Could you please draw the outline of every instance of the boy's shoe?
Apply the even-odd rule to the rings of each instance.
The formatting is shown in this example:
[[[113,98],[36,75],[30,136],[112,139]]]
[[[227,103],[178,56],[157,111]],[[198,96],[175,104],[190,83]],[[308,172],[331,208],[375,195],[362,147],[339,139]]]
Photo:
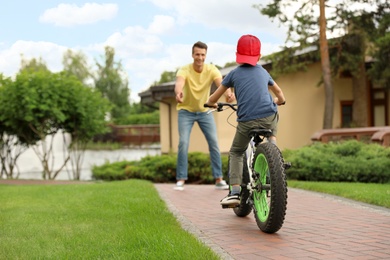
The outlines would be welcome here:
[[[232,207],[236,206],[240,204],[240,195],[238,194],[231,194],[229,193],[226,197],[221,200],[220,203],[223,206],[227,206]]]
[[[176,186],[172,189],[182,191],[184,190],[184,181],[177,181]]]
[[[227,184],[225,180],[221,180],[221,181],[215,184],[215,188],[219,190],[227,190],[229,189],[229,185]]]

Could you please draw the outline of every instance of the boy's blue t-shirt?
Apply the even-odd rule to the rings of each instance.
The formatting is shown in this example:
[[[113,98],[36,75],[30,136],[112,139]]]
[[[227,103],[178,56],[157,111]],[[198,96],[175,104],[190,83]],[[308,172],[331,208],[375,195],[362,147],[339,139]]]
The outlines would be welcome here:
[[[226,75],[221,84],[226,87],[233,87],[238,105],[237,114],[237,121],[248,121],[260,118],[264,118],[272,115],[277,112],[277,105],[273,102],[273,98],[268,90],[268,86],[274,86],[274,81],[268,72],[260,65],[253,66],[245,64],[239,66]]]

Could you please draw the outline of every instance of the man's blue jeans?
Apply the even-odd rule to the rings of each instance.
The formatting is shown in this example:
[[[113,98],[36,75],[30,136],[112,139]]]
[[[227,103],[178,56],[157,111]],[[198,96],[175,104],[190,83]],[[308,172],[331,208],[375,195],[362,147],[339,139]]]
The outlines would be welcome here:
[[[208,143],[211,162],[212,173],[214,178],[222,178],[222,165],[219,147],[218,143],[216,127],[214,119],[212,114],[208,114],[205,112],[191,112],[182,109],[178,111],[178,119],[179,141],[177,162],[176,177],[177,180],[188,180],[188,152],[190,136],[191,131],[193,126],[195,122],[197,122],[205,137]]]

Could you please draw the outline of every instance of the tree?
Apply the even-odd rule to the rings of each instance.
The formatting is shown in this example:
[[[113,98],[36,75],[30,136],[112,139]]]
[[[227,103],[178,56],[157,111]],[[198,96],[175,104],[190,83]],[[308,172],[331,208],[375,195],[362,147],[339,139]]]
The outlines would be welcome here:
[[[304,68],[306,64],[295,65],[291,60],[295,50],[307,48],[307,46],[319,44],[321,52],[321,62],[323,70],[323,78],[326,94],[326,100],[324,122],[324,128],[331,126],[330,112],[333,116],[333,101],[329,101],[333,96],[333,91],[326,82],[330,82],[328,71],[323,69],[328,67],[324,51],[328,41],[324,35],[325,30],[331,32],[339,32],[340,37],[333,38],[329,42],[329,52],[332,53],[330,63],[330,71],[334,78],[347,72],[352,76],[354,102],[353,107],[353,121],[356,126],[368,126],[368,113],[365,60],[366,55],[370,53],[376,59],[368,73],[372,79],[378,83],[386,86],[390,80],[390,71],[385,69],[389,61],[389,56],[383,55],[389,52],[390,39],[386,40],[390,23],[389,12],[389,3],[385,0],[345,0],[332,6],[326,1],[326,8],[333,10],[327,20],[327,26],[324,26],[325,18],[325,0],[320,0],[320,24],[316,20],[313,6],[318,3],[313,0],[309,0],[302,2],[295,0],[285,1],[275,0],[264,8],[260,5],[255,6],[264,14],[272,18],[279,18],[280,22],[288,25],[288,36],[286,41],[291,41],[299,44],[292,52],[288,48],[280,55],[275,55],[272,59],[278,61],[285,61],[282,69],[286,71]],[[280,8],[299,3],[303,3],[294,15],[294,19],[289,19]],[[357,3],[367,3],[375,9],[362,7],[353,9],[350,7]],[[316,37],[319,26],[320,38]],[[277,70],[281,66],[273,66]]]
[[[325,107],[323,123],[323,128],[328,129],[333,127],[333,114],[334,96],[333,87],[331,79],[330,65],[329,58],[328,43],[326,33],[327,28],[326,28],[325,5],[325,0],[319,0],[320,12],[319,22],[320,32],[320,39],[319,37],[320,47],[321,65],[323,77],[325,94]]]
[[[53,152],[53,141],[56,134],[70,134],[72,138],[71,146],[80,143],[84,143],[98,133],[102,133],[106,128],[105,116],[109,109],[107,100],[101,97],[100,93],[84,85],[74,76],[69,76],[65,72],[53,73],[47,70],[33,71],[23,69],[17,74],[14,81],[9,81],[1,88],[0,103],[0,109],[2,129],[6,129],[8,135],[17,137],[18,142],[33,149],[41,162],[43,170],[42,179],[55,179],[70,159],[69,150],[65,155],[63,160],[58,168],[54,169],[55,154]]]
[[[6,118],[4,114],[1,110],[1,104],[0,107],[0,161],[1,165],[0,174],[0,178],[6,177],[7,179],[18,178],[19,172],[15,172],[15,168],[17,171],[17,161],[19,157],[27,148],[26,146],[20,143],[17,137],[13,134],[12,127],[6,127]],[[7,78],[0,74],[0,101],[3,96],[4,89],[8,87],[12,82],[11,78]]]
[[[33,73],[33,72],[42,71],[48,71],[48,69],[46,63],[40,58],[37,60],[36,58],[32,58],[31,60],[24,59],[23,56],[24,55],[21,55],[21,62],[20,71],[27,71]]]
[[[302,4],[295,12],[292,19],[286,16],[284,9],[300,3],[296,0],[285,1],[279,0],[275,0],[264,7],[261,4],[253,6],[259,9],[261,13],[268,16],[272,19],[278,18],[280,22],[288,26],[288,34],[286,42],[291,42],[297,47],[293,48],[286,48],[281,56],[271,56],[274,60],[288,64],[292,64],[291,59],[295,60],[299,59],[295,54],[298,49],[302,50],[318,42],[320,43],[320,49],[322,73],[325,93],[325,105],[323,127],[325,129],[332,128],[333,122],[333,106],[334,100],[333,91],[333,87],[331,79],[328,46],[326,32],[325,0],[320,0],[319,3],[314,0],[309,0],[302,2]],[[319,10],[319,20],[315,15],[314,9],[315,11],[318,4]],[[303,68],[301,66],[297,66],[293,68],[288,68],[292,71]],[[277,63],[273,64],[273,68],[277,68],[281,65]],[[305,67],[305,61],[302,66]]]
[[[368,11],[364,9],[362,15],[358,16],[359,20],[353,22],[362,28],[365,28],[365,32],[373,46],[369,46],[368,52],[372,57],[374,61],[371,67],[368,71],[368,74],[374,83],[389,90],[390,88],[390,69],[389,65],[390,55],[390,2],[385,0],[371,0],[378,7],[372,11]]]
[[[115,52],[112,47],[106,46],[105,49],[105,59],[103,64],[96,63],[98,69],[97,73],[95,77],[95,87],[101,92],[103,96],[107,98],[113,105],[111,112],[111,116],[113,120],[118,119],[125,117],[129,112],[130,105],[129,100],[130,92],[128,86],[128,82],[125,76],[125,72],[123,71],[121,63],[114,61]]]
[[[81,52],[73,52],[73,51],[69,49],[64,53],[63,60],[63,71],[64,71],[70,75],[73,75],[77,77],[82,83],[87,84],[88,79],[92,78],[92,74],[90,69],[88,65],[87,57],[80,51]]]
[[[354,125],[360,127],[368,125],[368,100],[367,75],[376,84],[380,86],[386,86],[386,81],[389,82],[390,75],[386,76],[382,69],[390,62],[390,57],[382,54],[383,51],[390,48],[379,44],[386,34],[389,34],[390,16],[390,10],[388,1],[380,0],[350,0],[341,2],[335,6],[336,13],[333,19],[335,21],[332,30],[345,30],[346,34],[341,37],[337,38],[333,41],[334,57],[332,62],[333,72],[335,76],[348,72],[352,76],[353,94],[353,112],[352,116]],[[366,59],[369,55],[373,57],[372,68],[367,71]],[[362,4],[367,3],[363,7],[352,9],[350,7],[357,3]]]
[[[68,147],[68,152],[70,156],[70,162],[72,169],[73,179],[80,180],[81,168],[87,144],[97,135],[108,132],[109,131],[105,118],[111,107],[108,100],[102,97],[100,92],[95,89],[84,86],[76,77],[72,76],[68,78],[67,105],[64,109],[64,113],[66,114],[66,119],[61,124],[61,129],[71,137],[71,142]]]
[[[161,74],[160,79],[156,84],[160,84],[174,81],[176,78],[176,76],[177,70],[175,71],[165,71]]]

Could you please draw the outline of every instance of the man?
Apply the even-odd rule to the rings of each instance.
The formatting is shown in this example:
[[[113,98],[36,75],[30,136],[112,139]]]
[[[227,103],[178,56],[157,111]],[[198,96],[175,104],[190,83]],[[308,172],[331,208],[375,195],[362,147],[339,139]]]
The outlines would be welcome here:
[[[207,45],[199,41],[192,46],[192,53],[193,63],[186,65],[179,69],[176,76],[175,90],[178,114],[179,141],[177,163],[177,172],[176,176],[177,182],[174,189],[183,191],[185,182],[188,178],[188,153],[190,134],[194,123],[197,122],[205,137],[208,143],[213,177],[215,178],[215,187],[218,189],[228,189],[229,187],[222,177],[222,165],[216,131],[216,127],[214,119],[211,114],[207,114],[207,109],[203,107],[209,96],[212,83],[214,82],[216,86],[220,86],[222,80],[222,76],[219,70],[212,64],[204,64],[207,53]],[[234,96],[230,90],[225,95],[228,102],[234,101]]]

